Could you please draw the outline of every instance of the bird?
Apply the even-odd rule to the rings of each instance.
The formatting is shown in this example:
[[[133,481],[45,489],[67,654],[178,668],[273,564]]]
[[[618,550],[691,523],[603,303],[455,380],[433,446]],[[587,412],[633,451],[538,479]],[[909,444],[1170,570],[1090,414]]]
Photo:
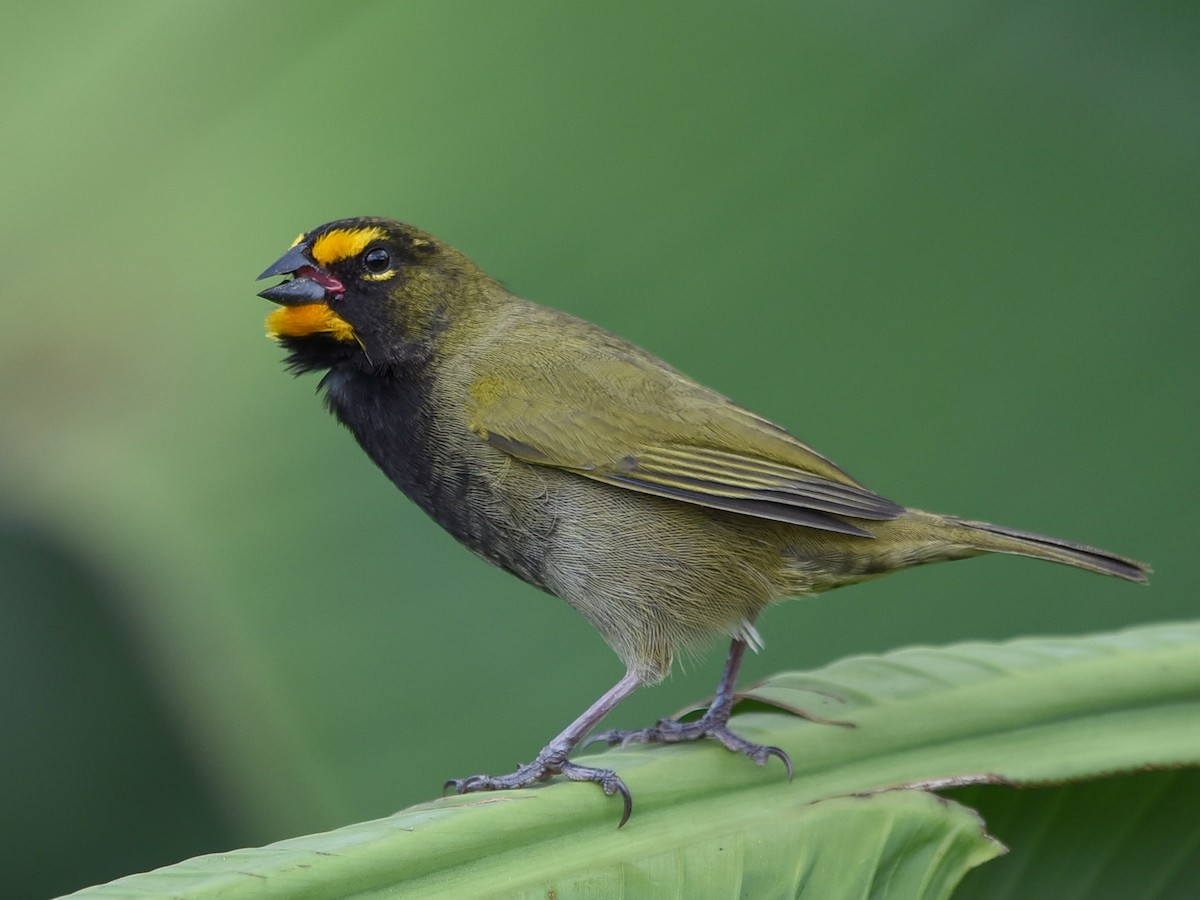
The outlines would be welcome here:
[[[776,757],[792,773],[784,750],[751,742],[728,727],[745,650],[762,647],[755,620],[766,607],[787,598],[808,596],[921,564],[998,553],[1038,558],[1144,584],[1151,569],[1142,562],[1083,544],[901,505],[878,494],[778,425],[690,378],[640,347],[587,321],[516,296],[458,250],[421,229],[382,216],[336,220],[303,233],[259,278],[283,277],[259,294],[278,305],[267,317],[267,332],[286,352],[285,364],[295,375],[320,371],[319,389],[328,408],[399,490],[476,555],[569,604],[590,622],[626,666],[624,675],[532,758],[511,773],[450,779],[443,788],[458,793],[523,788],[556,776],[598,784],[608,796],[621,795],[623,826],[632,812],[632,793],[614,770],[576,763],[569,756],[625,697],[666,677],[678,652],[728,638],[730,646],[714,698],[702,717],[687,722],[665,718],[647,729],[601,731],[591,739],[608,745],[713,740],[761,765]]]

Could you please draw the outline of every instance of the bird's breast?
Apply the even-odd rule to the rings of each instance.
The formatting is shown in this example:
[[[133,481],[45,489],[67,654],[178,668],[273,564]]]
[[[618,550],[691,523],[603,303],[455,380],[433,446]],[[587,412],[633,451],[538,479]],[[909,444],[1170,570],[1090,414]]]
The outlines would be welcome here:
[[[465,424],[465,409],[435,381],[417,374],[369,373],[351,369],[330,371],[321,384],[331,411],[355,436],[364,450],[396,486],[453,536],[477,554],[539,588],[546,589],[544,549],[556,522],[537,472],[481,441]]]

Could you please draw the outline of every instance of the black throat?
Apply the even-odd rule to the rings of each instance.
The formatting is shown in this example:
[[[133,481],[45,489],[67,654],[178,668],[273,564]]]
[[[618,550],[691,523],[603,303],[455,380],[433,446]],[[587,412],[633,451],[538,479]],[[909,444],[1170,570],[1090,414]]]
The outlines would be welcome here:
[[[326,404],[335,417],[353,433],[363,449],[393,483],[427,512],[440,521],[442,516],[434,511],[447,487],[440,483],[453,473],[441,472],[435,463],[439,454],[431,439],[435,411],[432,380],[414,370],[398,371],[389,368],[367,371],[357,365],[347,364],[333,367],[320,382]]]
[[[548,535],[549,523],[519,523],[519,519],[540,519],[542,514],[508,507],[491,482],[483,456],[500,452],[480,441],[459,418],[441,409],[434,380],[419,370],[376,369],[369,372],[351,364],[333,368],[320,383],[330,410],[355,436],[363,449],[397,487],[439,524],[478,555],[546,591],[544,555],[522,538],[525,529]]]
[[[421,365],[368,367],[361,352],[332,366],[319,384],[327,406],[339,421],[352,432],[365,452],[394,484],[435,521],[476,554],[546,591],[543,555],[522,539],[523,529],[548,535],[549,523],[519,523],[517,519],[542,516],[527,507],[510,509],[489,478],[488,456],[500,453],[475,435],[439,394],[438,385],[429,368]]]

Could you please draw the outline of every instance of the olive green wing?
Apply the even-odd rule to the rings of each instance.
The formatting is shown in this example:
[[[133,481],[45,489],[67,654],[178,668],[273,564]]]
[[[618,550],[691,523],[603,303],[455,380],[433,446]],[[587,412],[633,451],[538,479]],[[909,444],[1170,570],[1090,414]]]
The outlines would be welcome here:
[[[687,378],[639,349],[589,325],[588,332],[548,345],[538,341],[523,345],[510,334],[503,355],[485,354],[476,360],[468,390],[469,425],[484,441],[527,463],[556,467],[621,488],[746,515],[861,536],[869,532],[843,519],[886,520],[896,518],[904,509],[863,487],[828,460],[775,425]]]

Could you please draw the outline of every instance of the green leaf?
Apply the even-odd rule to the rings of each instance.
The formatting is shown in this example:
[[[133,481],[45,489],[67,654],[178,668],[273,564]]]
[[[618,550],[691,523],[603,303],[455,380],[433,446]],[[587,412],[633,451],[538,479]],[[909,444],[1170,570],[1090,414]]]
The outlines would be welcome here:
[[[766,805],[740,810],[740,819],[691,817],[676,823],[664,817],[638,834],[618,832],[613,823],[563,822],[559,828],[535,828],[519,805],[482,803],[471,813],[460,805],[455,814],[409,814],[234,854],[204,857],[88,891],[86,895],[202,897],[350,897],[408,896],[458,898],[628,897],[637,898],[732,896],[761,897],[796,896],[802,889],[822,898],[906,897],[945,898],[967,869],[1002,852],[1000,845],[984,836],[978,816],[963,807],[924,792],[902,791],[809,804],[797,803],[780,790]]]
[[[669,896],[946,897],[967,870],[999,853],[972,813],[952,802],[900,786],[947,787],[971,784],[1045,784],[1159,767],[1200,764],[1200,624],[1186,622],[1079,639],[1046,639],[903,650],[880,657],[855,657],[811,674],[786,673],[747,691],[748,707],[769,703],[853,724],[838,728],[777,711],[742,712],[734,722],[747,737],[784,747],[795,761],[796,779],[788,785],[778,764],[760,768],[711,744],[620,750],[596,758],[621,772],[636,799],[633,818],[617,831],[619,804],[588,785],[557,783],[520,791],[449,798],[420,805],[386,819],[251,850],[200,858],[83,892],[101,897],[158,894],[192,897],[453,896],[457,897]],[[1018,847],[1027,825],[1008,835]]]
[[[950,791],[953,798],[982,812],[991,832],[1012,845],[1012,854],[968,875],[954,896],[958,900],[1170,900],[1200,895],[1200,770],[1144,773],[1048,788],[1013,790],[989,785]]]
[[[1076,639],[1027,639],[997,644],[966,643],[944,648],[909,648],[878,657],[852,657],[814,673],[783,673],[745,692],[748,698],[834,720],[851,722],[855,728],[828,729],[814,740],[810,728],[797,729],[798,740],[780,734],[780,746],[802,760],[803,771],[820,771],[845,782],[848,791],[916,782],[937,786],[944,780],[1032,783],[1062,781],[1142,768],[1200,764],[1200,622],[1145,627]]]

